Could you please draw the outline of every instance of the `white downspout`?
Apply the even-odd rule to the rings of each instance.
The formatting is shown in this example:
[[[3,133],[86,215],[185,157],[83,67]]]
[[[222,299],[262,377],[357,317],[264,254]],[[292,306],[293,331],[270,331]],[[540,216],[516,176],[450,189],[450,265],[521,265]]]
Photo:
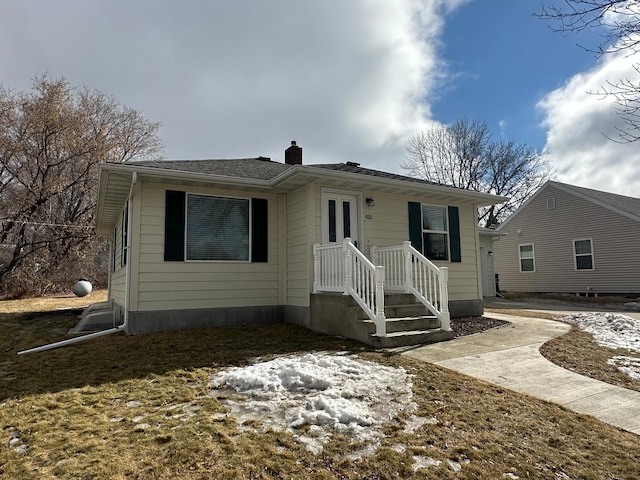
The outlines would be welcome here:
[[[87,340],[126,330],[129,318],[130,296],[131,258],[130,254],[132,241],[132,205],[133,191],[134,187],[137,182],[137,172],[132,172],[132,180],[129,194],[127,198],[127,214],[128,218],[127,227],[127,242],[126,251],[128,256],[127,261],[125,277],[125,303],[124,322],[117,327],[110,329],[93,333],[70,339],[65,340],[18,352],[18,355],[33,353],[49,350],[81,342]]]
[[[133,234],[132,235],[133,211],[132,205],[133,193],[133,189],[137,182],[137,173],[135,170],[132,174],[132,181],[127,202],[127,220],[128,218],[127,227],[128,234],[127,237],[127,260],[125,278],[125,307],[123,324],[117,327],[120,330],[124,330],[128,327],[130,303],[130,292],[131,270],[132,259],[131,256],[131,249]]]

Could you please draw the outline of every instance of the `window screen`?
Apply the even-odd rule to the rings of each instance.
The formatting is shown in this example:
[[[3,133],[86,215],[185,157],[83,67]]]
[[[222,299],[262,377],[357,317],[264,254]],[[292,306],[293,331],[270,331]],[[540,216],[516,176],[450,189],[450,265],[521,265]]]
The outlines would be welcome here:
[[[447,210],[444,206],[422,205],[423,246],[423,252],[426,257],[431,260],[448,260],[449,256],[448,247],[448,233]]]

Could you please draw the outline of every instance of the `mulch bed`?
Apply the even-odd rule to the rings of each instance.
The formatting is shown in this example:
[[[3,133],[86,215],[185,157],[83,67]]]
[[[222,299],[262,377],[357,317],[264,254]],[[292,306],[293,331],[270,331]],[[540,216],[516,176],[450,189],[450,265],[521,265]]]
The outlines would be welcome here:
[[[452,318],[450,321],[451,327],[454,332],[456,338],[481,332],[504,325],[510,322],[484,317],[477,317],[472,317]]]

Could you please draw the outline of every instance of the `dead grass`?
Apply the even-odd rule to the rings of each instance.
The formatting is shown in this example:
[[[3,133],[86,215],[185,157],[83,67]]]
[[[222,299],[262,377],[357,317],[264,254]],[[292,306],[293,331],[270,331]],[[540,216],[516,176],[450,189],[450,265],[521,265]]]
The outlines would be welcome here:
[[[566,334],[544,344],[540,351],[547,359],[562,367],[580,374],[614,385],[634,390],[640,391],[640,381],[633,379],[613,365],[608,364],[608,360],[618,355],[638,357],[638,353],[625,349],[612,349],[601,346],[595,342],[592,335],[581,330],[573,324],[571,330]]]
[[[640,479],[640,444],[638,437],[554,405],[496,387],[438,367],[402,356],[374,351],[351,341],[321,336],[290,325],[161,333],[129,337],[118,334],[39,354],[16,356],[19,350],[62,339],[67,328],[76,322],[71,311],[33,313],[26,303],[24,312],[2,304],[0,350],[0,476],[13,479],[48,478],[81,479],[107,478],[116,479],[362,479],[539,478]],[[214,372],[231,365],[245,365],[261,358],[313,351],[346,351],[372,361],[407,369],[413,376],[413,391],[419,415],[438,420],[410,433],[403,431],[402,417],[388,424],[380,447],[374,455],[355,461],[347,457],[359,448],[344,437],[334,437],[319,456],[309,453],[287,433],[271,431],[261,433],[239,430],[234,417],[222,415],[227,409],[207,392],[209,379]],[[414,471],[416,457],[442,463]]]

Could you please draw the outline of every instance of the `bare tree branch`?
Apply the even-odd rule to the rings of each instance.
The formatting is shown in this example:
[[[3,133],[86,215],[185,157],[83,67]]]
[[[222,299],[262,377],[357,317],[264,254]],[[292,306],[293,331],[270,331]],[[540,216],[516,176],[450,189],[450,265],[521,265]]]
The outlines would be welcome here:
[[[626,54],[630,59],[640,51],[640,3],[636,0],[564,0],[557,5],[544,6],[536,16],[546,21],[552,30],[568,35],[591,29],[597,29],[601,35],[602,41],[596,47],[582,47],[600,56],[611,54]],[[612,140],[623,143],[635,142],[640,139],[640,82],[624,78],[617,80],[611,80],[599,90],[591,93],[605,97],[610,97],[615,100],[617,114],[623,121],[623,127],[616,127],[618,138]],[[640,74],[640,66],[636,63],[633,68]]]
[[[32,91],[14,92],[0,87],[0,295],[24,293],[24,278],[30,277],[29,287],[33,293],[40,293],[58,282],[66,287],[80,273],[88,275],[97,254],[105,249],[104,239],[97,238],[91,229],[63,227],[93,226],[97,187],[98,166],[102,162],[119,162],[141,158],[157,158],[162,149],[157,133],[160,124],[146,120],[138,111],[119,105],[113,97],[85,88],[73,88],[63,78],[52,80],[43,75],[34,79]],[[93,269],[93,275],[106,275]]]
[[[509,201],[503,204],[481,209],[479,213],[479,224],[489,227],[497,225],[509,215],[530,195],[551,177],[552,171],[548,159],[534,149],[511,141],[493,140],[486,122],[462,119],[449,126],[440,125],[419,133],[410,140],[407,149],[407,158],[402,167],[411,175],[437,183],[477,191],[510,197]]]

